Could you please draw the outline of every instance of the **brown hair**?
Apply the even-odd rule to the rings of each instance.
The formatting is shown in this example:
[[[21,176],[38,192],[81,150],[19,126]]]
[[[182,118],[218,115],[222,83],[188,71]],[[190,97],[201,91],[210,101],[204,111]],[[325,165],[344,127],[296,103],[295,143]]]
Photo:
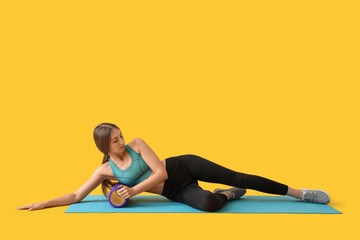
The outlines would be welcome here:
[[[99,150],[104,154],[103,158],[102,163],[103,164],[109,161],[110,156],[108,154],[110,142],[110,136],[113,129],[119,129],[120,131],[119,127],[114,124],[105,122],[100,124],[96,126],[93,133],[93,137],[96,145]],[[118,183],[119,181],[115,182],[110,180],[111,179],[104,179],[102,183],[102,189],[103,193],[106,198],[108,197],[108,194],[114,185]]]

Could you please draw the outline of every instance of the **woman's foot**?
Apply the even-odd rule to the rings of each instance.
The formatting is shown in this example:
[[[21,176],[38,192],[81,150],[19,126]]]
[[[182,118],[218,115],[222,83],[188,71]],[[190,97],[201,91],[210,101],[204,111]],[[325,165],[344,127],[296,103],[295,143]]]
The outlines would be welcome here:
[[[223,189],[219,188],[215,189],[213,193],[228,193],[228,200],[234,200],[238,199],[244,195],[245,195],[246,191],[246,189],[234,187],[233,187],[229,189]]]
[[[303,192],[302,198],[301,200],[303,201],[317,203],[326,204],[330,202],[330,197],[328,193],[326,191],[322,190],[311,190],[303,188],[303,189],[300,190]]]

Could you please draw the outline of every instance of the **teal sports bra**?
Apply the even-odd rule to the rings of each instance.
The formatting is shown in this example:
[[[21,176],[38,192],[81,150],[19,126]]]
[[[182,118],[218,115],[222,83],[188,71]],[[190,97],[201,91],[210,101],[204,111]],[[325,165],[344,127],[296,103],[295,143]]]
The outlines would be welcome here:
[[[141,155],[135,151],[129,146],[126,143],[125,148],[125,149],[129,154],[131,158],[131,164],[127,169],[123,170],[118,167],[112,160],[110,157],[109,163],[112,171],[114,175],[120,182],[132,187],[143,181],[148,178],[152,171],[143,159]]]

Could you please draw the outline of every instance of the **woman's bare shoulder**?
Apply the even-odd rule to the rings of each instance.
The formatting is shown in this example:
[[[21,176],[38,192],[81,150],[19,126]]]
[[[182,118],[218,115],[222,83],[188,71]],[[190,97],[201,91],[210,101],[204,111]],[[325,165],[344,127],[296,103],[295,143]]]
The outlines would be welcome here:
[[[140,154],[138,140],[141,138],[136,138],[134,139],[126,145],[130,146],[135,152],[137,152],[139,154]]]
[[[117,180],[117,179],[114,175],[109,164],[109,162],[105,162],[107,163],[104,163],[100,166],[99,166],[97,170],[98,170],[100,175],[105,179]]]

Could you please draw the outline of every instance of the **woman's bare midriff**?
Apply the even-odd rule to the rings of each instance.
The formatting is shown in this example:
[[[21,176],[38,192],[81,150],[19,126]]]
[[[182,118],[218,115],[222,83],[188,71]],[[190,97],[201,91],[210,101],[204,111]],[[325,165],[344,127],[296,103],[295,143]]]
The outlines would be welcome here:
[[[163,181],[151,189],[147,190],[146,192],[157,194],[161,195],[162,192],[164,187],[165,181]],[[118,180],[113,174],[110,167],[109,162],[107,162],[103,164],[106,166],[104,172],[105,170],[105,176],[109,179],[114,180]],[[164,166],[166,170],[166,159],[164,159],[160,161]],[[154,174],[152,171],[148,178]]]

